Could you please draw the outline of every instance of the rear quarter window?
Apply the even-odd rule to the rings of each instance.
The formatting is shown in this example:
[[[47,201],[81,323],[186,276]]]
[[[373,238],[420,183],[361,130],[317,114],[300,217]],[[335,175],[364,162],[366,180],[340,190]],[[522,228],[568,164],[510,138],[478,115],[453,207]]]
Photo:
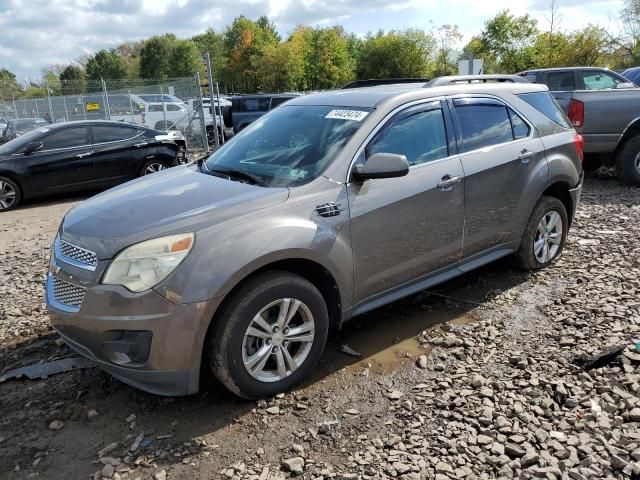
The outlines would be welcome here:
[[[517,95],[519,98],[524,101],[554,122],[564,128],[572,128],[572,127],[564,112],[549,92],[535,92]]]

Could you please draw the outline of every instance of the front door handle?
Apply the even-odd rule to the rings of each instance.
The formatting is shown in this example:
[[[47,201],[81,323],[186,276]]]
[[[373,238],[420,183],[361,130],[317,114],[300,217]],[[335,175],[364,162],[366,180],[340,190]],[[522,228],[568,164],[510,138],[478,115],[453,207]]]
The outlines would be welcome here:
[[[535,153],[530,151],[526,149],[523,149],[519,155],[518,158],[525,164],[529,163],[531,159],[535,156]]]
[[[94,152],[91,151],[89,152],[88,152],[76,155],[75,159],[76,158],[78,159],[83,158],[89,156]]]
[[[462,178],[459,176],[445,175],[437,185],[437,188],[443,191],[447,192],[452,190],[457,184],[461,182]]]

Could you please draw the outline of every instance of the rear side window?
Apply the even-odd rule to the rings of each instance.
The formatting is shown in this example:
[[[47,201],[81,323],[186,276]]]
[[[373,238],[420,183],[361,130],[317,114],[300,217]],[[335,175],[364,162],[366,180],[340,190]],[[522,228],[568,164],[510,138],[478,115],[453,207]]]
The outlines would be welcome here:
[[[580,72],[584,85],[585,89],[590,90],[616,89],[617,85],[625,82],[610,74],[596,71],[594,72]]]
[[[269,110],[270,100],[269,96],[262,98],[247,98],[239,99],[234,102],[234,110],[241,112],[260,111],[265,111]]]
[[[366,152],[367,157],[377,153],[391,153],[405,155],[410,165],[417,165],[443,158],[448,157],[448,145],[442,109],[423,111],[395,121],[387,128],[367,147]]]
[[[84,146],[89,144],[88,127],[74,127],[72,128],[68,128],[61,131],[55,132],[47,136],[42,140],[43,144],[43,150],[49,150],[74,147],[79,146]]]
[[[150,104],[148,108],[148,111],[151,112],[161,112],[163,111],[162,104]]]
[[[523,100],[555,123],[565,128],[572,128],[572,127],[564,112],[549,92],[536,92],[519,95],[519,98]]]
[[[181,107],[177,105],[169,104],[166,105],[167,111],[180,111],[181,109]]]
[[[465,104],[464,101],[455,100],[456,112],[461,126],[462,134],[463,152],[475,150],[511,141],[514,139],[510,116],[508,109],[503,105],[497,103],[493,104],[487,104],[475,103]]]
[[[537,82],[536,81],[537,74],[534,72],[529,72],[522,76],[525,78],[525,79],[533,83]]]
[[[93,128],[95,140],[93,141],[96,143],[104,143],[124,140],[129,139],[138,135],[139,131],[134,128],[123,126],[94,126]]]
[[[287,97],[273,97],[271,101],[271,109],[272,109],[283,103],[291,99]]]
[[[552,72],[547,74],[547,84],[550,91],[571,91],[576,89],[574,73],[570,71],[571,72]]]

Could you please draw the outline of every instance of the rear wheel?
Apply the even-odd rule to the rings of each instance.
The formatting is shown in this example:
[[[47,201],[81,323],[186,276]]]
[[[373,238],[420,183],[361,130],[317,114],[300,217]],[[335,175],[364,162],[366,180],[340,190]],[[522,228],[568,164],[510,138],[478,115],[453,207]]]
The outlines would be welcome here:
[[[262,274],[250,280],[236,292],[217,317],[208,338],[206,353],[210,367],[217,379],[231,391],[244,398],[256,398],[270,396],[289,389],[301,382],[316,365],[325,346],[329,323],[327,307],[321,294],[315,286],[302,277],[286,272],[273,271]]]
[[[515,256],[515,261],[518,266],[526,270],[535,270],[543,268],[549,265],[559,257],[564,247],[568,230],[568,216],[564,204],[558,199],[554,197],[542,196],[535,207],[530,217],[524,232],[519,249]]]
[[[640,136],[634,136],[625,142],[619,150],[616,155],[615,163],[617,176],[621,182],[626,185],[640,186]]]
[[[12,180],[8,178],[0,176],[0,211],[7,211],[16,207],[21,202],[21,192],[19,186]]]
[[[159,160],[148,160],[142,167],[140,171],[140,176],[148,175],[170,168],[167,164]]]

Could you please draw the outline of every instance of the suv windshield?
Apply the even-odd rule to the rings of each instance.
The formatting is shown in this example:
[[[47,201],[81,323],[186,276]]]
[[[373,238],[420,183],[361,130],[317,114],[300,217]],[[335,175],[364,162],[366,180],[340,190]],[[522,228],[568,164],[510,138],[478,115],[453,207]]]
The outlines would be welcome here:
[[[265,186],[289,187],[303,184],[312,180],[321,174],[330,162],[359,128],[363,120],[371,110],[360,108],[321,106],[283,106],[262,117],[209,157],[205,164],[208,171],[229,171],[244,172],[259,178]]]

